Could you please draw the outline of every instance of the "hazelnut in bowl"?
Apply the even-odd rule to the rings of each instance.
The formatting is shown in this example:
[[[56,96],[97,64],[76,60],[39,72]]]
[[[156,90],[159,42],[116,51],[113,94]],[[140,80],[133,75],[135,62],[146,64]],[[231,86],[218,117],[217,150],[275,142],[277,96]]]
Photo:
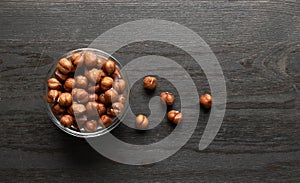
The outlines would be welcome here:
[[[119,61],[107,53],[100,50],[89,48],[81,48],[69,52],[63,55],[53,66],[50,70],[47,76],[47,80],[45,86],[45,101],[47,109],[51,119],[55,125],[65,132],[74,136],[86,138],[100,136],[110,131],[119,124],[123,117],[128,105],[128,83],[125,75],[120,71],[122,67]]]

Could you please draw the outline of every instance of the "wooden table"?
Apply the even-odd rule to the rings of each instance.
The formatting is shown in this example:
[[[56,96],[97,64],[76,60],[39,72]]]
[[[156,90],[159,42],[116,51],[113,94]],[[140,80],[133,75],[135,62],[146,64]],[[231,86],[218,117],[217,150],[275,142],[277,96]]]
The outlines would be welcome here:
[[[170,1],[130,1],[104,0],[99,2],[92,0],[82,2],[75,0],[36,1],[2,0],[0,4],[0,63],[1,67],[0,84],[1,88],[0,97],[0,182],[121,182],[278,182],[300,182],[300,120],[299,116],[300,98],[300,2],[293,0],[271,2],[267,1]],[[198,125],[191,139],[176,154],[161,162],[142,166],[131,166],[117,163],[98,154],[85,140],[76,138],[66,134],[57,128],[50,120],[45,107],[43,97],[43,89],[47,72],[55,60],[64,53],[70,50],[87,46],[103,32],[122,23],[145,18],[152,18],[173,21],[192,29],[206,41],[216,55],[222,67],[226,81],[228,98],[226,113],[221,129],[212,144],[204,151],[198,151],[198,144],[210,114],[201,110]],[[186,54],[175,47],[159,42],[148,41],[133,44],[122,49],[114,55],[121,59],[129,59],[151,54],[158,54],[176,60],[190,73],[200,94],[210,91],[204,72],[192,61],[186,60]],[[165,122],[158,128],[146,133],[139,133],[124,126],[117,127],[112,133],[122,140],[130,143],[145,144],[160,140],[172,131],[173,126]],[[143,92],[140,80],[136,85],[138,89],[132,90],[132,94],[139,97],[131,103],[134,113],[149,112],[146,103],[150,97]],[[169,82],[161,80],[161,90],[169,89],[174,90]],[[175,107],[181,105],[176,102]],[[158,95],[159,91],[153,94]]]

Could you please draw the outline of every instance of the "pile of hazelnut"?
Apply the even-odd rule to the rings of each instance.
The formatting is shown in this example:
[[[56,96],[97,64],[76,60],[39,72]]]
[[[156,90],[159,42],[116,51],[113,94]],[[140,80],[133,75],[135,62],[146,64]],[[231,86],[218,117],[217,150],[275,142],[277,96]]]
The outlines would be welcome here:
[[[53,113],[64,127],[77,129],[83,132],[94,132],[100,129],[108,127],[112,124],[114,117],[121,115],[123,112],[126,99],[126,83],[122,76],[118,67],[112,58],[107,59],[97,54],[94,51],[85,50],[81,51],[75,52],[69,57],[60,59],[58,63],[53,77],[48,80],[48,93],[45,100],[51,105],[51,109]]]
[[[169,110],[167,116],[168,120],[173,123],[176,124],[180,123],[183,117],[182,113],[176,110]],[[160,95],[160,97],[162,104],[169,106],[173,105],[175,97],[174,96],[171,92],[162,92]],[[148,76],[143,79],[144,84],[144,88],[148,90],[155,90],[156,88],[157,79],[155,77],[151,76]],[[149,122],[146,116],[142,114],[140,114],[136,116],[136,126],[141,129],[144,129],[148,127],[149,123]],[[212,98],[210,94],[205,94],[200,97],[199,101],[202,106],[207,109],[210,109],[212,104]]]

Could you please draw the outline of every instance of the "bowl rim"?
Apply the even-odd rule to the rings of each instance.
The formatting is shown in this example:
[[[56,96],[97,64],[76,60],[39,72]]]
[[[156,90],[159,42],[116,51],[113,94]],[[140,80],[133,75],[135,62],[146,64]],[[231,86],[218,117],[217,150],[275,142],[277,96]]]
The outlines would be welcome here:
[[[128,80],[125,74],[121,72],[122,76],[122,77],[126,82],[126,100],[124,106],[124,111],[121,115],[114,118],[112,124],[109,126],[100,130],[98,130],[95,132],[86,132],[76,131],[70,128],[65,128],[67,127],[62,126],[60,122],[53,113],[51,109],[51,104],[47,103],[45,99],[44,98],[44,102],[46,106],[48,115],[49,115],[52,122],[59,128],[70,135],[77,137],[84,138],[88,138],[101,136],[111,131],[119,125],[124,118],[128,110],[129,100],[129,87]],[[59,59],[53,62],[47,74],[46,80],[44,86],[44,95],[47,96],[49,90],[48,87],[48,79],[52,77],[53,77],[53,73],[55,72],[58,61],[62,58],[69,58],[73,53],[77,52],[88,51],[92,51],[96,53],[98,52],[107,59],[112,58],[117,65],[120,69],[121,70],[123,66],[116,58],[109,54],[104,51],[98,49],[92,48],[79,48],[74,50],[69,51],[61,56],[60,55]]]

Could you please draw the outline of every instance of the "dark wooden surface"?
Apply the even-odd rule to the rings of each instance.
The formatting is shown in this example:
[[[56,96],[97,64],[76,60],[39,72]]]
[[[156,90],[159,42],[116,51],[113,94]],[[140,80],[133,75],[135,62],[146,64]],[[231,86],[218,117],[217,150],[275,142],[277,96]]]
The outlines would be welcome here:
[[[271,2],[267,1],[163,1],[130,1],[104,0],[99,2],[93,1],[40,1],[13,1],[1,0],[0,5],[0,87],[0,182],[51,182],[55,181],[68,182],[221,182],[300,182],[300,118],[299,113],[300,103],[300,5],[298,0],[291,0]],[[122,23],[145,18],[154,18],[174,21],[184,25],[198,33],[210,46],[216,55],[224,72],[228,93],[228,101],[226,113],[221,129],[212,144],[204,151],[198,151],[198,144],[210,113],[201,112],[197,128],[192,137],[182,149],[166,160],[151,165],[139,166],[123,165],[104,158],[90,147],[85,140],[69,136],[58,129],[50,120],[45,110],[43,98],[43,85],[50,66],[59,56],[70,50],[87,46],[98,36],[105,31]],[[159,42],[143,42],[123,48],[116,55],[119,59],[127,59],[149,54],[159,54],[176,60],[188,70],[197,85],[200,94],[209,90],[208,83],[201,69],[181,51]],[[121,125],[113,133],[121,139],[130,143],[145,144],[157,141],[170,133],[173,127],[166,122],[152,133],[138,133]],[[149,110],[143,103],[148,100],[142,89],[134,89],[132,94],[140,97],[132,102],[133,112]],[[162,80],[162,89],[171,87],[168,82]]]

